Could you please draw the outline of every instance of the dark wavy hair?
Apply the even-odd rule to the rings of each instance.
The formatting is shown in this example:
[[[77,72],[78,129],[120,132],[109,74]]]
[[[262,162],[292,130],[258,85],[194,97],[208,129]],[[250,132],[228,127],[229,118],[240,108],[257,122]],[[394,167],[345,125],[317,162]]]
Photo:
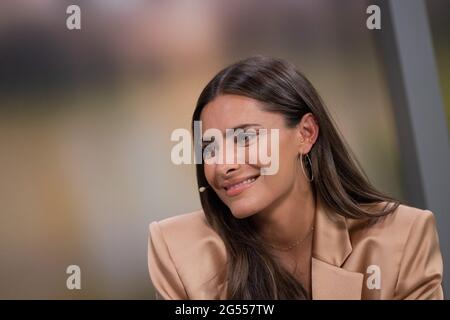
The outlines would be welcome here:
[[[335,212],[347,218],[375,220],[379,217],[392,213],[399,205],[398,201],[379,192],[370,183],[356,161],[349,152],[317,92],[310,82],[291,64],[283,60],[261,56],[252,56],[224,68],[209,82],[200,94],[192,119],[192,131],[194,126],[194,121],[199,121],[203,107],[219,95],[230,94],[244,96],[260,101],[266,111],[279,113],[284,117],[286,126],[291,128],[298,124],[306,112],[314,115],[320,129],[318,137],[309,154],[312,166],[305,165],[314,177],[311,185],[315,196]],[[227,252],[226,280],[228,280],[227,299],[308,299],[304,286],[277,262],[265,247],[261,245],[262,240],[250,218],[237,219],[211,188],[207,188],[200,196],[201,204],[208,222],[224,241]],[[203,163],[196,165],[198,187],[208,186],[204,171]],[[374,204],[387,203],[382,209],[372,210],[364,209],[363,204],[376,205]]]

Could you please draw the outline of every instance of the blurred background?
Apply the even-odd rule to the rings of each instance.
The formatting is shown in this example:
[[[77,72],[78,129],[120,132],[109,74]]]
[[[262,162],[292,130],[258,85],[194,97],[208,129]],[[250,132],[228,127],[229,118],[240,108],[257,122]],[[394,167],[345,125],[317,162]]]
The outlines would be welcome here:
[[[152,221],[199,209],[200,205],[196,188],[194,165],[175,166],[170,159],[171,148],[170,133],[177,128],[190,128],[190,119],[199,93],[216,72],[228,64],[252,54],[264,54],[286,59],[294,63],[315,85],[351,148],[372,182],[381,190],[401,200],[405,197],[401,174],[402,166],[391,101],[382,58],[375,37],[380,30],[371,31],[366,28],[368,2],[359,0],[184,0],[174,1],[113,0],[68,1],[53,0],[2,0],[0,6],[0,298],[7,299],[152,299],[154,295],[147,268],[147,248],[148,224]],[[426,4],[448,125],[450,118],[450,0],[427,0]],[[81,7],[81,30],[68,30],[66,9],[72,3]],[[73,263],[81,268],[81,290],[68,290],[66,268]]]

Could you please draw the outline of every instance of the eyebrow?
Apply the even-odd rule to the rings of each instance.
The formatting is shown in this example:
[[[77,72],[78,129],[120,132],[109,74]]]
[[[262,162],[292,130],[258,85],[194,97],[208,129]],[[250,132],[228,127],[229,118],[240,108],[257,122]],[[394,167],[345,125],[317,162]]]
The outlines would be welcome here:
[[[241,124],[235,127],[232,128],[230,128],[234,130],[239,129],[243,129],[254,126],[262,126],[259,124],[254,123],[251,123],[247,124]]]

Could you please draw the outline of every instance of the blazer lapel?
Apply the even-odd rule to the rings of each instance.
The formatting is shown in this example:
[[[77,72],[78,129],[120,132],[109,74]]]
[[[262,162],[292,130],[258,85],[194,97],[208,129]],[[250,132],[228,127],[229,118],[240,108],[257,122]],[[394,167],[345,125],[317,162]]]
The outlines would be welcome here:
[[[360,300],[361,296],[363,280],[363,274],[346,270],[329,264],[317,259],[312,258],[312,292],[313,300]]]
[[[316,204],[316,210],[311,272],[312,282],[312,296],[314,300],[325,300],[329,299],[344,300],[360,300],[364,275],[360,273],[347,270],[341,268],[347,258],[352,253],[352,248],[346,220],[344,217],[327,209],[319,200]]]

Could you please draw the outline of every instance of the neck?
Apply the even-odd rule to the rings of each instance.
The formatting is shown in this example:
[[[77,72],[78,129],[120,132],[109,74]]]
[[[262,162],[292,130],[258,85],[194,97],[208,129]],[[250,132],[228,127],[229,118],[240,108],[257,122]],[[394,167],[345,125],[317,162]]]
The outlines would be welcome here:
[[[315,208],[315,201],[311,185],[307,183],[300,187],[301,183],[297,183],[290,191],[289,193],[267,208],[253,216],[254,221],[259,232],[265,241],[275,246],[286,247],[290,245],[299,239],[303,239],[310,232],[314,222]]]

